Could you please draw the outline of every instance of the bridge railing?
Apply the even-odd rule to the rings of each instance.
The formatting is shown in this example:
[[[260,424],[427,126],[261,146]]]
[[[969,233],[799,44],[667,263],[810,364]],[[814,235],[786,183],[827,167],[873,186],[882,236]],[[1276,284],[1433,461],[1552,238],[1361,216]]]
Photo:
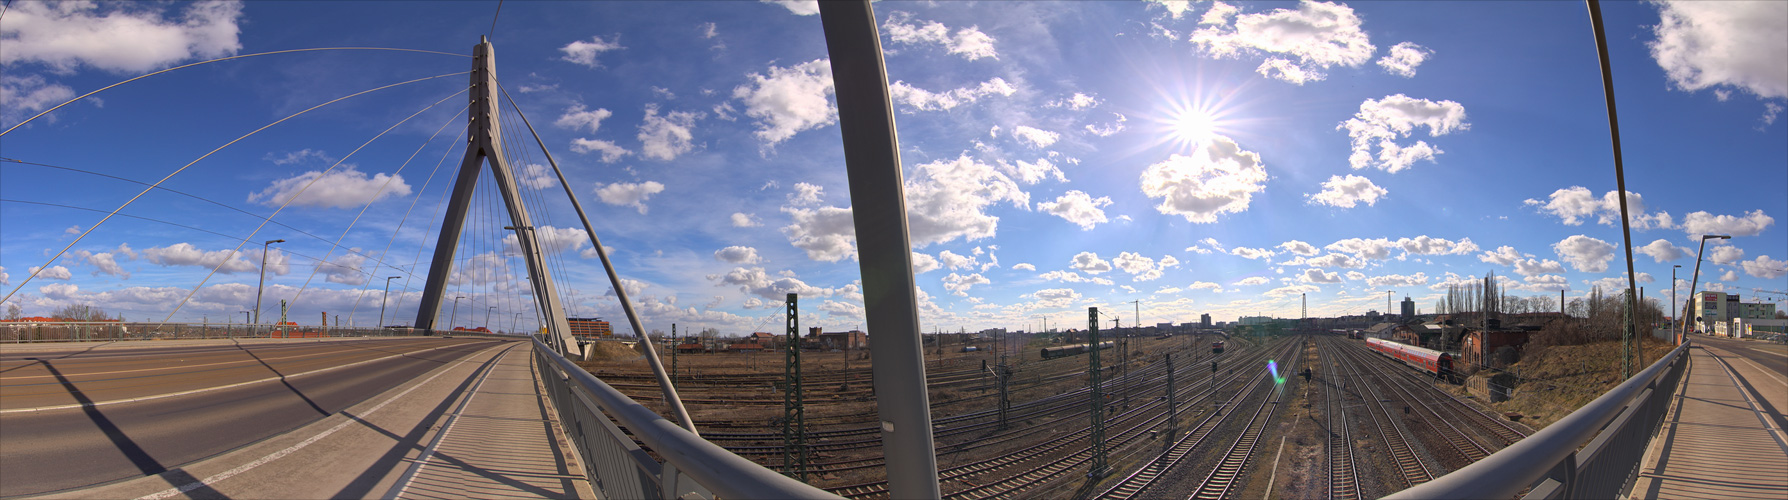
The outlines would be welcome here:
[[[1621,495],[1635,481],[1644,453],[1660,426],[1687,365],[1689,343],[1685,343],[1640,373],[1552,425],[1466,467],[1433,480],[1390,495],[1386,499],[1455,499],[1520,498],[1527,500],[1570,498],[1613,498]]]
[[[563,427],[600,498],[714,499],[721,498],[839,499],[835,495],[770,470],[687,431],[616,390],[537,339],[533,339],[536,365],[560,418]],[[640,448],[627,432],[651,449],[660,459]]]
[[[199,324],[175,323],[99,321],[77,322],[49,321],[0,321],[0,343],[107,342],[157,340],[272,338],[386,337],[421,336],[427,332],[409,328],[343,327],[296,325],[203,323]],[[471,334],[481,332],[453,332]]]

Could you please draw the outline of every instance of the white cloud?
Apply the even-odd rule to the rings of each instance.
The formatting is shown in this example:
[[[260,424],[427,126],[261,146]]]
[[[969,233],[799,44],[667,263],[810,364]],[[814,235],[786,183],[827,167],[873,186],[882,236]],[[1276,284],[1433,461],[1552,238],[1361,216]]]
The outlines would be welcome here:
[[[735,264],[757,264],[762,262],[755,248],[743,246],[729,246],[714,252],[714,257],[720,261]]]
[[[1339,283],[1343,281],[1337,273],[1329,272],[1314,268],[1310,268],[1298,276],[1298,281],[1309,283]]]
[[[1151,198],[1161,198],[1163,202],[1155,208],[1163,214],[1183,216],[1187,221],[1197,223],[1215,223],[1218,215],[1246,211],[1253,194],[1263,190],[1267,175],[1257,153],[1243,150],[1229,137],[1212,136],[1211,140],[1189,156],[1174,154],[1167,160],[1149,166],[1140,177],[1143,194]]]
[[[1514,261],[1514,268],[1515,272],[1523,276],[1532,276],[1550,273],[1561,273],[1565,272],[1564,266],[1557,261],[1546,259],[1525,259]]]
[[[648,104],[645,108],[645,114],[636,137],[642,142],[641,153],[644,157],[668,161],[692,149],[692,129],[695,121],[698,117],[697,113],[682,111],[671,111],[662,116],[658,116],[658,108],[656,104]]]
[[[1736,270],[1728,270],[1720,276],[1720,281],[1735,281],[1739,279]]]
[[[340,284],[356,286],[367,283],[371,278],[361,269],[367,258],[359,253],[361,249],[353,247],[348,254],[342,255],[331,262],[319,265],[317,269],[318,273],[325,275],[326,281]]]
[[[1319,251],[1318,249],[1308,243],[1297,240],[1291,240],[1281,244],[1277,247],[1294,254],[1308,257],[1316,255]]]
[[[594,133],[598,131],[603,120],[612,116],[612,112],[606,109],[600,108],[592,111],[587,109],[583,103],[575,103],[567,109],[554,123],[558,127],[576,130],[584,130],[590,133]]]
[[[1598,223],[1612,226],[1618,223],[1620,216],[1619,198],[1616,191],[1609,191],[1599,198],[1595,197],[1591,191],[1581,186],[1573,186],[1552,192],[1545,202],[1532,199],[1525,200],[1524,205],[1537,206],[1540,210],[1559,217],[1565,225],[1580,225],[1591,216],[1596,217]],[[1628,212],[1631,216],[1631,226],[1637,229],[1669,228],[1674,226],[1674,219],[1667,213],[1647,214],[1642,195],[1634,192],[1627,192]]]
[[[1080,293],[1068,288],[1060,288],[1056,289],[1043,289],[1027,295],[1035,300],[1032,305],[1040,309],[1048,309],[1063,308],[1071,306],[1082,297]]]
[[[1391,74],[1408,78],[1414,77],[1417,69],[1434,51],[1410,42],[1402,42],[1389,49],[1386,56],[1378,60],[1377,64]]]
[[[1235,15],[1233,26],[1228,23],[1228,12],[1217,13],[1216,17],[1206,16],[1204,24],[1213,25],[1193,32],[1189,40],[1214,57],[1236,57],[1243,53],[1258,53],[1268,55],[1268,64],[1263,64],[1260,71],[1265,76],[1280,78],[1293,83],[1325,79],[1324,71],[1333,66],[1357,67],[1369,60],[1376,49],[1370,42],[1352,9],[1343,4],[1311,1],[1300,2],[1298,10],[1278,9],[1269,12]],[[1268,72],[1269,66],[1280,74],[1275,75]]]
[[[1727,245],[1718,245],[1708,252],[1708,259],[1715,264],[1733,264],[1743,259],[1745,252],[1741,249],[1735,246]]]
[[[647,181],[642,183],[631,183],[619,182],[605,185],[598,183],[595,191],[601,201],[610,205],[635,207],[642,215],[647,213],[647,208],[644,203],[653,195],[664,191],[664,185],[655,181]]]
[[[72,274],[65,266],[53,266],[40,272],[40,266],[32,266],[28,268],[28,273],[33,274],[38,278],[56,280],[68,280],[72,279]]]
[[[918,247],[947,242],[960,237],[969,240],[994,237],[999,218],[986,213],[986,207],[1002,201],[1009,202],[1015,207],[1029,209],[1029,197],[1010,178],[993,167],[973,160],[966,153],[955,159],[943,159],[913,166],[905,183],[905,196],[907,203],[909,228],[912,244]]]
[[[1601,273],[1607,270],[1608,264],[1614,257],[1615,246],[1604,241],[1583,235],[1573,235],[1552,245],[1555,251],[1562,260],[1581,272]]]
[[[1765,99],[1788,97],[1788,45],[1782,42],[1788,39],[1788,3],[1775,1],[1735,2],[1674,2],[1654,2],[1659,10],[1660,22],[1652,28],[1657,39],[1648,44],[1653,57],[1676,88],[1692,92],[1707,88],[1743,90]]]
[[[619,45],[619,34],[609,40],[605,40],[599,36],[593,37],[591,41],[574,41],[558,49],[566,55],[561,57],[562,60],[593,68],[602,67],[596,57],[601,53],[626,48]]]
[[[1158,268],[1155,260],[1142,255],[1130,252],[1121,252],[1119,256],[1113,259],[1112,263],[1125,272],[1134,276],[1133,280],[1138,282],[1149,281],[1159,278],[1162,274],[1162,269],[1178,264],[1177,260],[1168,261],[1173,257],[1165,257],[1160,267]]]
[[[1320,288],[1313,285],[1291,285],[1283,287],[1276,288],[1263,293],[1264,296],[1275,298],[1286,297],[1290,295],[1319,292]]]
[[[939,269],[941,267],[939,261],[931,255],[919,252],[912,252],[912,257],[913,273],[916,275]]]
[[[1421,271],[1411,275],[1387,275],[1372,277],[1366,279],[1367,285],[1374,288],[1395,287],[1412,287],[1427,284],[1430,278]]]
[[[840,318],[859,319],[864,318],[866,312],[865,308],[859,305],[831,300],[826,300],[818,308],[821,312],[825,312],[831,317]]]
[[[1241,286],[1249,286],[1265,284],[1269,282],[1270,280],[1264,277],[1250,277],[1239,280],[1233,283],[1234,285]],[[1198,288],[1196,285],[1192,288]]]
[[[1647,245],[1634,249],[1639,253],[1652,257],[1658,263],[1675,260],[1683,257],[1687,255],[1688,249],[1676,245],[1664,239],[1658,239]]]
[[[990,95],[1010,96],[1018,90],[1001,78],[995,77],[975,86],[958,88],[936,93],[909,85],[902,81],[897,81],[890,85],[890,94],[893,101],[921,111],[949,110],[964,104],[969,104]]]
[[[1367,279],[1367,277],[1364,273],[1357,271],[1349,271],[1344,274],[1348,280],[1353,280],[1358,281]]]
[[[1114,202],[1108,197],[1093,198],[1086,193],[1078,190],[1070,190],[1052,202],[1039,202],[1036,207],[1041,211],[1055,215],[1079,226],[1084,230],[1092,230],[1097,224],[1109,222],[1101,207],[1109,206]]]
[[[943,250],[937,257],[938,262],[944,267],[953,270],[969,268],[973,268],[978,265],[977,258],[971,255],[967,256],[957,254],[948,250]]]
[[[812,209],[785,207],[781,210],[791,216],[791,224],[781,229],[792,245],[805,251],[810,259],[818,261],[834,262],[847,257],[854,257],[854,221],[850,208],[828,207]]]
[[[956,273],[951,273],[943,279],[944,288],[954,295],[966,297],[969,289],[976,284],[988,284],[991,282],[979,274],[974,274],[963,276]]]
[[[1233,255],[1252,260],[1263,260],[1268,259],[1275,255],[1275,252],[1265,249],[1260,249],[1245,247],[1235,247],[1228,252]]]
[[[835,92],[829,59],[817,59],[785,68],[774,66],[769,67],[767,77],[756,73],[748,74],[749,83],[734,88],[733,96],[746,106],[746,115],[757,119],[758,129],[753,135],[770,146],[779,143],[800,132],[832,124],[836,121],[837,109],[827,97]]]
[[[1517,251],[1512,247],[1508,246],[1500,246],[1494,251],[1486,251],[1479,256],[1480,261],[1505,266],[1513,265],[1514,263],[1522,258],[1522,254]]]
[[[1361,258],[1375,260],[1382,260],[1389,257],[1389,250],[1397,244],[1384,238],[1372,239],[1350,238],[1337,241],[1324,247],[1329,251],[1352,254]]]
[[[1571,288],[1568,281],[1564,276],[1555,274],[1528,276],[1523,279],[1524,284],[1515,288],[1530,292],[1547,291],[1567,290]]]
[[[816,185],[803,182],[797,182],[793,188],[793,192],[789,193],[787,197],[789,204],[795,206],[805,206],[816,205],[821,203],[823,195],[823,187]]]
[[[1201,281],[1196,281],[1187,288],[1191,290],[1209,289],[1215,292],[1220,292],[1222,291],[1221,287],[1217,283]]]
[[[30,115],[69,100],[76,95],[72,88],[62,84],[49,83],[40,75],[28,75],[22,76],[6,75],[0,77],[0,122],[9,125],[22,121]]]
[[[255,272],[259,269],[258,264],[243,258],[241,253],[230,250],[203,251],[188,243],[183,242],[163,247],[152,247],[142,251],[145,258],[151,263],[163,266],[197,266],[209,269],[216,268],[219,273]]]
[[[544,165],[536,164],[527,164],[518,175],[520,184],[535,189],[543,189],[557,185],[557,178],[550,168]]]
[[[1060,137],[1059,133],[1044,130],[1022,125],[1015,128],[1011,134],[1021,142],[1025,143],[1034,148],[1045,148],[1055,143]]]
[[[0,286],[6,285],[10,285],[10,275],[4,271],[6,267],[0,266]]]
[[[1435,101],[1411,98],[1402,94],[1396,94],[1377,100],[1368,99],[1362,102],[1359,110],[1353,117],[1339,125],[1337,129],[1347,131],[1351,139],[1352,153],[1348,159],[1353,169],[1373,167],[1393,173],[1410,167],[1416,160],[1433,160],[1434,156],[1443,152],[1421,140],[1412,145],[1399,145],[1395,139],[1410,137],[1416,128],[1427,126],[1429,135],[1435,137],[1469,129],[1463,105],[1452,101]],[[1376,159],[1371,153],[1375,146],[1379,150]]]
[[[1001,170],[1027,185],[1034,185],[1049,177],[1053,177],[1059,182],[1067,182],[1064,172],[1047,158],[1040,158],[1035,162],[1016,161],[1016,167],[1001,163]]]
[[[190,58],[216,58],[236,53],[240,48],[238,19],[242,16],[243,3],[231,1],[184,4],[185,8],[176,15],[168,15],[173,4],[129,4],[106,2],[13,2],[5,13],[6,50],[0,54],[0,64],[41,63],[60,73],[71,73],[82,65],[118,73],[142,73],[169,66]]]
[[[1036,270],[1035,266],[1029,263],[1019,263],[1012,266],[1012,270],[1032,271]]]
[[[1344,177],[1333,175],[1326,181],[1322,183],[1324,189],[1317,194],[1309,195],[1310,203],[1327,205],[1342,208],[1352,208],[1361,203],[1371,206],[1387,194],[1387,190],[1374,184],[1370,179],[1350,174]]]
[[[804,16],[816,15],[820,12],[817,0],[759,0],[763,3],[776,4],[784,7],[794,14]]]
[[[1788,262],[1773,259],[1767,255],[1763,255],[1749,261],[1744,261],[1739,264],[1749,276],[1771,280],[1788,275]]]
[[[977,25],[959,29],[952,35],[947,27],[935,21],[924,21],[914,22],[911,14],[899,11],[890,12],[881,30],[893,43],[917,45],[936,45],[946,48],[949,53],[958,55],[970,61],[982,58],[998,58],[994,45],[995,39],[979,30]]]
[[[778,302],[785,300],[788,293],[796,293],[804,298],[815,297],[830,297],[839,292],[835,289],[812,286],[793,276],[789,276],[773,279],[760,267],[745,268],[738,267],[724,274],[707,275],[708,280],[717,281],[716,286],[738,286],[741,292]]]
[[[1468,238],[1464,238],[1455,241],[1421,235],[1415,238],[1400,238],[1397,243],[1404,251],[1411,254],[1426,255],[1464,255],[1478,251],[1479,247]]]
[[[1204,25],[1224,25],[1228,24],[1228,20],[1241,10],[1237,7],[1233,6],[1219,0],[1213,2],[1211,7],[1201,16],[1199,24]]]
[[[576,251],[589,246],[590,240],[586,231],[580,228],[540,225],[531,231],[539,252],[546,255],[553,255],[567,251]],[[518,257],[522,255],[517,237],[513,231],[505,231],[508,233],[503,237],[504,257]],[[584,250],[584,258],[595,258],[593,249]],[[607,249],[612,253],[612,248]]]
[[[632,151],[619,146],[612,141],[582,138],[574,138],[570,148],[575,153],[585,154],[595,152],[601,153],[601,160],[605,163],[613,163],[623,157],[632,154]]]
[[[1112,113],[1115,117],[1115,121],[1106,125],[1089,124],[1084,126],[1084,129],[1093,134],[1100,137],[1105,137],[1113,135],[1124,130],[1127,119],[1124,115],[1117,113]]]
[[[1303,260],[1302,264],[1310,267],[1329,268],[1365,268],[1366,262],[1362,259],[1343,254],[1336,253],[1332,253],[1319,257],[1311,258]],[[1283,265],[1293,265],[1289,263],[1283,263]]]
[[[1071,268],[1094,275],[1110,271],[1112,268],[1111,264],[1107,261],[1098,257],[1095,253],[1084,251],[1075,255],[1070,264]]]
[[[1046,107],[1057,108],[1065,107],[1074,110],[1082,110],[1098,106],[1102,101],[1096,97],[1088,95],[1084,93],[1077,92],[1066,98],[1052,101],[1046,103]]]
[[[405,197],[411,193],[411,189],[400,174],[379,173],[370,177],[349,165],[326,174],[314,170],[292,177],[275,181],[266,188],[257,193],[250,193],[246,201],[272,207],[278,207],[289,203],[296,206],[309,206],[333,208],[356,208],[368,203],[392,197]]]
[[[1152,9],[1156,7],[1164,8],[1172,19],[1179,19],[1183,14],[1191,9],[1192,0],[1144,0],[1150,3],[1149,8]]]
[[[730,217],[730,221],[734,227],[755,227],[762,226],[762,222],[754,215],[738,212],[734,212]]]
[[[1681,228],[1693,238],[1705,234],[1724,234],[1734,236],[1755,236],[1774,223],[1774,219],[1759,209],[1745,214],[1741,217],[1726,215],[1715,216],[1704,211],[1691,213],[1684,217]]]

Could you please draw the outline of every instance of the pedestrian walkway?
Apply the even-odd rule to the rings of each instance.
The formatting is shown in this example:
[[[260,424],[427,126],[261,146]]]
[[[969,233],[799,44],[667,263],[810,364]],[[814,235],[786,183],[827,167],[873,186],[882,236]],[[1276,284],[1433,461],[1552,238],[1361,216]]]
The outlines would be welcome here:
[[[1628,498],[1702,499],[1788,499],[1788,437],[1784,437],[1783,409],[1788,400],[1788,381],[1719,349],[1698,344],[1690,347],[1688,372],[1679,387],[1657,437],[1652,442]]]

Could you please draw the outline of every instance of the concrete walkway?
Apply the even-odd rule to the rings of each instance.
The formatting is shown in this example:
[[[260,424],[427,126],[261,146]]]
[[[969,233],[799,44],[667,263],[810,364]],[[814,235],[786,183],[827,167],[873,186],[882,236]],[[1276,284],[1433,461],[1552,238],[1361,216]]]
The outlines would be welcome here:
[[[1788,381],[1723,349],[1699,344],[1691,347],[1688,370],[1657,437],[1651,443],[1629,498],[1700,499],[1788,499],[1788,437],[1784,433],[1785,421],[1782,409],[1788,406]]]
[[[53,498],[234,498],[239,499],[386,498],[594,498],[594,494],[534,380],[531,342],[507,342],[427,373],[350,408],[284,434],[163,473],[97,487],[48,495]]]

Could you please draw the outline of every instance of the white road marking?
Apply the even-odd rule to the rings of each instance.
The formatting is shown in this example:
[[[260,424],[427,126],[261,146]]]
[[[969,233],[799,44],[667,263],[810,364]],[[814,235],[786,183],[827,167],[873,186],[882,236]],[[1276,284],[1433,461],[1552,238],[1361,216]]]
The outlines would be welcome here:
[[[358,362],[289,375],[271,377],[219,386],[140,397],[88,403],[80,403],[28,408],[0,409],[0,414],[5,414],[82,408],[143,401],[188,395],[232,388],[267,382],[283,380],[301,376],[336,370],[413,354],[441,349],[454,346],[450,345],[387,356]]]
[[[460,416],[469,405],[492,371],[497,367],[510,351],[507,349],[492,361],[491,369],[486,371],[480,376],[478,381],[449,417],[447,422],[426,448],[419,454],[414,463],[383,497],[384,500],[394,500],[400,497],[414,479],[429,463],[437,448],[447,435],[452,431]]]
[[[294,453],[370,416],[389,404],[424,386],[449,372],[454,368],[471,360],[476,356],[467,356],[454,365],[388,399],[358,415],[357,419],[349,419],[290,447],[278,451],[242,465],[211,476],[196,482],[189,483],[138,498],[138,500],[162,500],[223,481]]]
[[[291,356],[262,358],[191,365],[180,365],[164,367],[127,370],[118,370],[103,372],[79,373],[63,375],[65,377],[88,376],[152,371],[187,368],[193,368],[231,364],[246,363],[258,361],[279,360],[326,355],[331,354],[338,354],[340,351]],[[41,378],[53,378],[57,375],[37,375],[35,376],[0,376],[1,380],[12,381]],[[28,364],[19,366],[28,366]]]

